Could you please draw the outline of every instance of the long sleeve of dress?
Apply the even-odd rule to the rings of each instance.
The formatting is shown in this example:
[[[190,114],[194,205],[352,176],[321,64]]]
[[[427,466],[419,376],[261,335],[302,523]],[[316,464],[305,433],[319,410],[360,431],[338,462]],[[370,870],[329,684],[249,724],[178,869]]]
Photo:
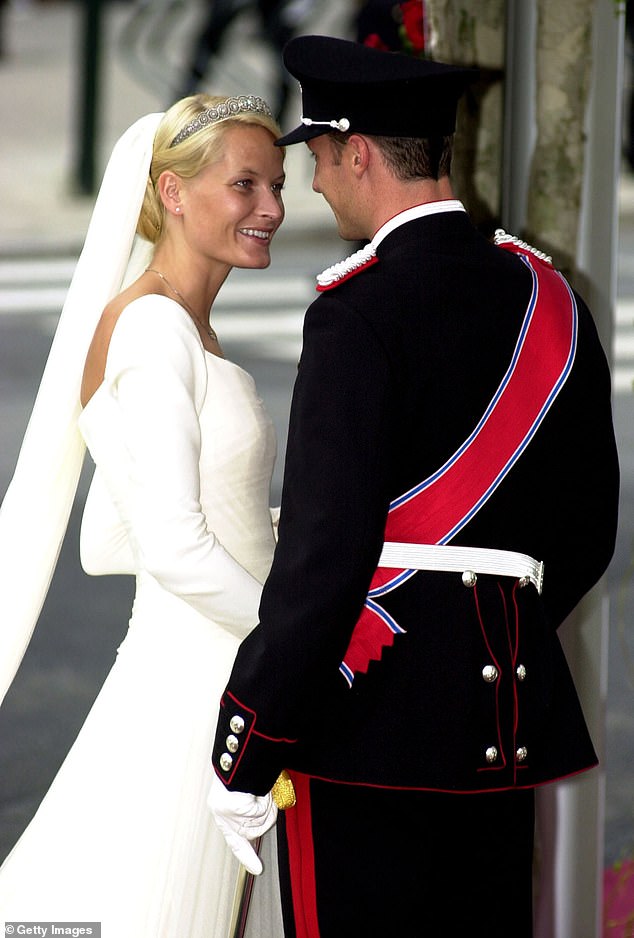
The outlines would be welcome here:
[[[91,441],[88,423],[81,426],[98,469],[87,508],[94,513],[93,524],[105,521],[96,535],[106,556],[103,566],[99,561],[100,546],[86,529],[83,534],[82,559],[89,572],[129,572],[111,568],[133,559],[134,572],[145,571],[155,578],[159,584],[241,639],[255,626],[262,585],[232,557],[209,528],[200,501],[199,463],[201,443],[198,413],[206,392],[205,354],[194,328],[176,303],[154,296],[137,300],[123,311],[116,325],[109,350],[104,383],[88,406],[108,407],[116,424],[119,453],[99,453],[99,441]],[[104,507],[103,482],[116,508],[109,516]],[[122,528],[126,532],[130,550],[123,549]]]

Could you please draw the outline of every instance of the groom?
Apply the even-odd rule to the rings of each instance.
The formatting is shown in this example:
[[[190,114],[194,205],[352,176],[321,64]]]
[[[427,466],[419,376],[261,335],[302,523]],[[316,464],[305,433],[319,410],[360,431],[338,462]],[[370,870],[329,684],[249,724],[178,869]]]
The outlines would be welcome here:
[[[544,255],[502,233],[493,245],[478,233],[454,195],[449,174],[457,103],[472,75],[465,70],[325,37],[305,36],[286,46],[285,65],[302,85],[303,122],[277,144],[306,143],[315,159],[313,188],[328,200],[342,238],[370,244],[317,277],[319,296],[306,312],[303,348],[291,411],[278,546],[262,599],[259,625],[241,646],[222,702],[213,758],[217,781],[209,803],[239,856],[258,869],[248,841],[274,818],[267,794],[282,768],[290,769],[298,803],[278,818],[281,876],[287,936],[465,935],[480,921],[490,937],[531,937],[534,787],[595,766],[596,756],[555,630],[603,573],[613,553],[617,520],[618,468],[610,406],[610,376],[591,315]]]

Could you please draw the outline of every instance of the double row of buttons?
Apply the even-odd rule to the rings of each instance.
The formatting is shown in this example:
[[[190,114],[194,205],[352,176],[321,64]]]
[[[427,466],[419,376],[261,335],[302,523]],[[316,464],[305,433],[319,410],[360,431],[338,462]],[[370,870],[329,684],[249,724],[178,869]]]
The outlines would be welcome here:
[[[496,666],[492,665],[485,665],[482,670],[482,676],[486,683],[493,683],[499,678],[499,672]],[[516,669],[516,674],[518,681],[523,682],[526,678],[527,674],[526,667],[521,663]]]
[[[228,773],[231,769],[233,765],[233,756],[238,751],[240,743],[238,736],[243,733],[245,726],[244,720],[241,716],[236,714],[230,720],[229,725],[231,732],[227,737],[225,743],[227,750],[220,756],[219,765],[223,772]]]
[[[493,683],[498,679],[499,675],[498,668],[494,665],[489,664],[482,668],[482,676],[485,682],[489,683]],[[488,764],[493,764],[497,761],[499,754],[497,747],[491,746],[485,750],[485,757]],[[521,746],[516,751],[516,759],[518,763],[524,762],[528,755],[527,747]],[[521,663],[516,669],[516,676],[518,681],[522,682],[526,679],[527,673],[526,667]]]
[[[474,571],[466,570],[462,574],[462,582],[465,587],[470,588],[476,587],[477,579],[477,575]],[[517,581],[520,588],[524,588],[530,584],[531,580],[529,576],[523,576]]]
[[[492,764],[497,761],[499,753],[497,747],[491,746],[485,750],[485,756],[487,763]],[[516,759],[518,763],[522,763],[527,759],[528,751],[526,747],[522,746],[516,750]]]

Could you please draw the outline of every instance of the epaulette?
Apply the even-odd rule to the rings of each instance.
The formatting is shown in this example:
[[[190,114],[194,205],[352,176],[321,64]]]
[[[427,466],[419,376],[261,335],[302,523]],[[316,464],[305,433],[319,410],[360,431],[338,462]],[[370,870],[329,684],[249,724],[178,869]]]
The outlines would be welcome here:
[[[344,260],[329,267],[317,276],[317,291],[322,292],[332,288],[378,262],[375,249],[372,245],[368,244]]]
[[[516,237],[509,234],[500,228],[495,231],[494,238],[494,243],[499,246],[512,245],[523,251],[531,253],[540,260],[552,265],[552,257],[548,255]]]

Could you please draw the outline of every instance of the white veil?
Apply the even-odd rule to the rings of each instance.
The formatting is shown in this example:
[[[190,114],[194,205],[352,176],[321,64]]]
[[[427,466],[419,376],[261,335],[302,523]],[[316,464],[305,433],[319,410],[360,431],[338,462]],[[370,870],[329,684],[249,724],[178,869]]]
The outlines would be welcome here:
[[[86,354],[103,307],[123,286],[141,273],[148,261],[153,246],[134,236],[150,167],[154,134],[163,115],[159,113],[140,118],[124,133],[115,146],[107,166],[84,243],[60,318],[12,479],[0,508],[0,702],[7,692],[26,650],[53,576],[81,472],[85,448],[76,424],[80,409],[80,388]]]

